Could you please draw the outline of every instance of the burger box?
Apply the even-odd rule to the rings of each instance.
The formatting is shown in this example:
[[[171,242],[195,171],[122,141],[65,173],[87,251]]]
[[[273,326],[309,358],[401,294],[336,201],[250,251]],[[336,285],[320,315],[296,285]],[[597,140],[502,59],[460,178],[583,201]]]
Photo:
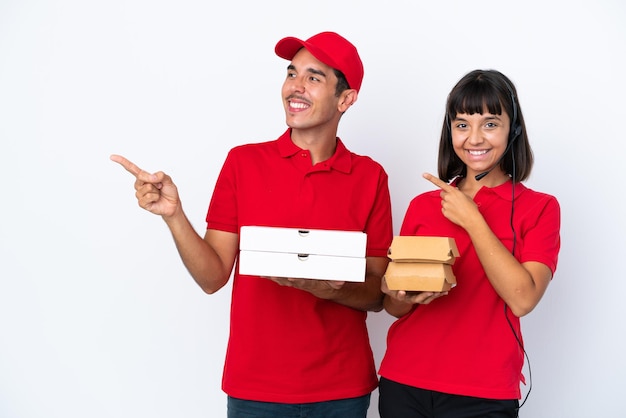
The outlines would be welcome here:
[[[456,279],[449,264],[437,263],[390,262],[385,273],[385,278],[387,285],[390,290],[420,291],[434,291],[438,292],[447,291],[456,285]]]
[[[388,254],[390,259],[396,262],[426,262],[450,264],[454,264],[455,258],[460,256],[454,239],[447,237],[419,236],[395,236],[392,241]]]
[[[365,282],[365,261],[367,235],[359,231],[348,231],[256,226],[241,226],[240,234],[239,273],[243,275],[251,275],[271,277],[280,277]]]
[[[447,291],[456,285],[456,279],[452,270],[452,265],[459,254],[454,238],[444,237],[406,236],[395,236],[388,253],[391,260],[384,276],[390,290],[425,291]]]

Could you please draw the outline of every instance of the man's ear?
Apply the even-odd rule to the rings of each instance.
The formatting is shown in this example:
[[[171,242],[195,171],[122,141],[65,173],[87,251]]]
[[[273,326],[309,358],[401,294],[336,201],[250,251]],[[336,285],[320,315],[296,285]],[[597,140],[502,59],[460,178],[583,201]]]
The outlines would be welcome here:
[[[348,89],[342,92],[338,105],[338,110],[343,113],[351,106],[356,102],[358,98],[358,94],[357,90],[353,89]]]

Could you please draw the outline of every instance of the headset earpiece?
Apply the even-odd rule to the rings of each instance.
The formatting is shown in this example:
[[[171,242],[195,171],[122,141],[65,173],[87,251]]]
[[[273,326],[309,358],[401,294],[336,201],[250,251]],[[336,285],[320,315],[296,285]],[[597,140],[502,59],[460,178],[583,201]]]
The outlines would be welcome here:
[[[516,101],[516,97],[512,88],[508,82],[504,81],[504,83],[509,92],[511,98],[512,104],[511,127],[509,135],[509,142],[513,141],[520,135],[522,131],[522,127],[518,122],[518,110]]]
[[[517,124],[516,124],[512,127],[511,131],[512,131],[511,137],[511,141],[515,139],[521,134],[522,130],[522,129],[521,125]]]

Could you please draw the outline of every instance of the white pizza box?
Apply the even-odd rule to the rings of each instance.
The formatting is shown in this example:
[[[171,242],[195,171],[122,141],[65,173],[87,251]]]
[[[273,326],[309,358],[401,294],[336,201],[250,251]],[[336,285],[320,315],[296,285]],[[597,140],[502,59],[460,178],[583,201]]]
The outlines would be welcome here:
[[[239,273],[245,275],[313,279],[358,282],[365,282],[365,258],[328,256],[308,254],[285,253],[254,251],[241,251],[239,257]]]
[[[239,274],[247,275],[332,280],[363,282],[365,278],[365,258],[367,235],[359,231],[347,231],[260,226],[242,226],[240,232]]]

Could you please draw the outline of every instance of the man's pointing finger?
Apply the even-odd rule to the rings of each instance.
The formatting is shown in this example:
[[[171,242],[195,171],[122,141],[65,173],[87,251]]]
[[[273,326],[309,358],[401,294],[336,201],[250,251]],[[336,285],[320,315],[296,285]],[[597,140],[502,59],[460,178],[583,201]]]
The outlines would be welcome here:
[[[119,164],[123,167],[130,173],[136,177],[143,171],[137,166],[133,163],[124,157],[119,155],[114,154],[110,156],[111,160]]]
[[[154,174],[149,173],[141,169],[136,165],[124,157],[119,155],[114,154],[110,156],[111,160],[121,165],[138,180],[142,182],[150,183],[154,183],[158,181],[158,177]]]

